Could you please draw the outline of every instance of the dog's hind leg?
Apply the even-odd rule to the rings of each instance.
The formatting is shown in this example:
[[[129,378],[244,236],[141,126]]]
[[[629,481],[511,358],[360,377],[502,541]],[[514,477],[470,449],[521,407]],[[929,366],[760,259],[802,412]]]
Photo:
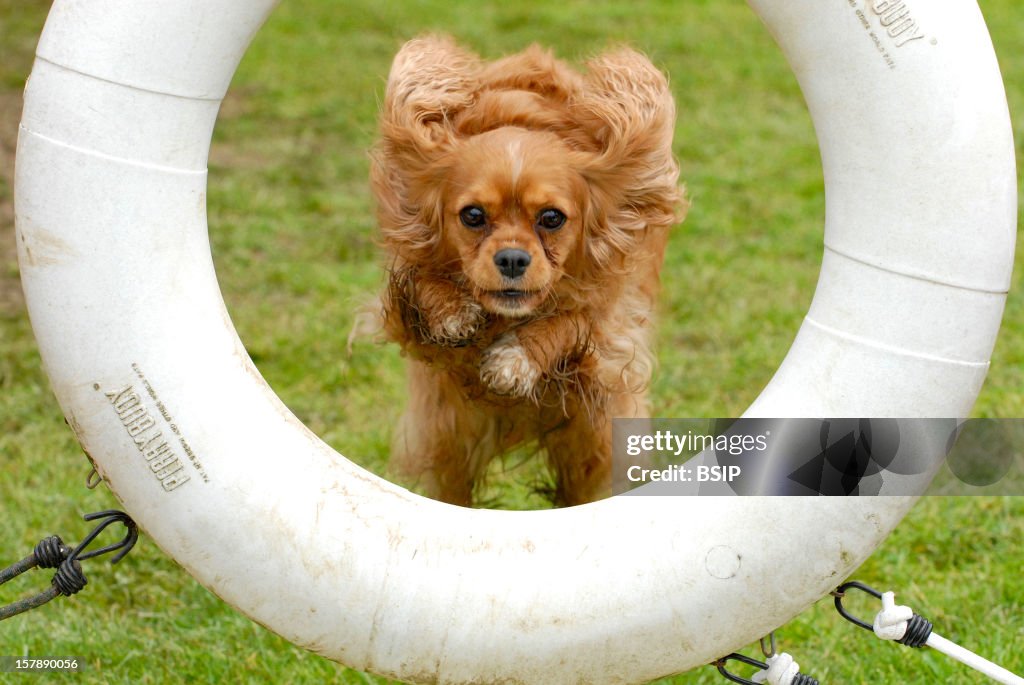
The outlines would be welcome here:
[[[499,451],[499,438],[494,415],[484,411],[466,398],[461,389],[446,372],[415,361],[409,361],[409,403],[397,426],[393,441],[390,467],[399,479],[417,484],[427,496],[453,504],[471,507],[474,489],[483,476],[489,463]]]
[[[611,424],[601,416],[595,426],[586,412],[579,412],[568,418],[566,422],[543,436],[542,443],[546,450],[549,464],[555,478],[554,505],[559,506],[572,506],[589,502],[611,495]]]
[[[555,478],[554,504],[558,506],[573,506],[612,496],[612,418],[631,418],[646,415],[647,407],[644,393],[612,393],[602,399],[599,407],[576,406],[566,405],[566,420],[542,435],[541,444],[546,449],[548,462]]]

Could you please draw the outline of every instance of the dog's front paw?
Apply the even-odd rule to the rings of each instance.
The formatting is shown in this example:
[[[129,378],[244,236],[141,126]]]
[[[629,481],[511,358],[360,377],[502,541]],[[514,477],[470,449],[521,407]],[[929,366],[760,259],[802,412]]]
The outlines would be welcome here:
[[[466,343],[473,336],[484,321],[484,311],[481,305],[473,300],[467,298],[446,303],[436,311],[432,312],[427,321],[427,335],[430,342],[445,346],[456,346]]]
[[[505,335],[485,351],[482,358],[480,373],[481,381],[495,393],[517,397],[527,397],[532,395],[543,371],[530,357],[520,343],[514,332]]]

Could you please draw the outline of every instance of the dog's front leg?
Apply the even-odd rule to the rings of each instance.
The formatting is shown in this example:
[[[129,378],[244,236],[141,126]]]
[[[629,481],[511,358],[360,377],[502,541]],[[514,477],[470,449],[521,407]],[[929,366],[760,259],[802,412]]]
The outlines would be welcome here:
[[[465,343],[473,336],[484,321],[483,307],[464,290],[450,280],[438,277],[420,276],[415,285],[416,295],[424,325],[424,332],[428,342],[446,346],[455,346]]]
[[[485,315],[481,305],[456,283],[444,277],[420,273],[413,270],[398,270],[392,273],[387,292],[385,311],[385,328],[391,339],[399,341],[410,341],[409,333],[413,333],[411,342],[421,345],[438,345],[446,347],[456,347],[466,344],[485,321]]]
[[[483,383],[497,394],[519,397],[534,397],[543,376],[552,372],[560,362],[577,355],[585,348],[590,334],[588,318],[582,313],[551,316],[534,320],[520,326],[503,335],[484,351],[481,362],[480,377]]]

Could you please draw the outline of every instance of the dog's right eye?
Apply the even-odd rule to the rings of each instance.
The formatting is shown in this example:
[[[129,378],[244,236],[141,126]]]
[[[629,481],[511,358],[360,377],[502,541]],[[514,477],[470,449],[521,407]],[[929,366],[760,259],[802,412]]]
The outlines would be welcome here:
[[[460,219],[464,226],[474,229],[482,228],[486,223],[487,219],[485,211],[481,208],[477,206],[467,206],[460,211],[459,215]]]

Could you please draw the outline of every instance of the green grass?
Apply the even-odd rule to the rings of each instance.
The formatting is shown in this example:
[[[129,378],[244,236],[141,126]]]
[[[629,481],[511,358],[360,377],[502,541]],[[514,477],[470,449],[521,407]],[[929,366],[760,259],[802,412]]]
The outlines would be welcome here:
[[[488,3],[488,8],[436,0],[400,3],[288,0],[275,12],[240,65],[215,134],[209,194],[211,235],[220,281],[236,326],[262,373],[297,415],[335,448],[377,472],[385,470],[389,430],[403,403],[402,365],[395,349],[362,343],[349,358],[344,347],[354,310],[381,282],[367,182],[367,156],[389,60],[403,39],[427,30],[444,30],[490,57],[539,41],[572,60],[624,40],[642,49],[670,73],[679,111],[676,149],[694,206],[688,220],[675,234],[668,253],[659,346],[661,368],[653,388],[655,411],[662,416],[725,416],[739,414],[770,378],[793,338],[811,298],[820,259],[824,202],[817,146],[798,88],[780,54],[748,9],[740,2],[646,2],[587,1]],[[89,671],[59,679],[89,683],[232,682],[384,682],[301,651],[241,616],[198,585],[146,538],[121,565],[90,564],[90,586],[81,594],[0,625],[0,655],[78,655],[90,664]],[[19,97],[48,4],[37,0],[0,0],[0,424],[0,513],[0,566],[24,556],[40,537],[57,531],[74,541],[88,531],[79,514],[117,505],[110,493],[83,489],[87,467],[46,384],[18,290],[10,205],[13,144]],[[931,498],[925,499],[855,576],[902,592],[899,597],[936,621],[943,634],[1022,671],[1024,498]],[[935,654],[897,650],[846,624],[823,601],[780,631],[781,644],[822,682],[986,682]],[[978,416],[1024,417],[1024,299],[1019,265],[991,371],[975,410]],[[1024,138],[1024,15],[1014,0],[982,2],[1001,61],[1019,148]],[[522,483],[530,471],[510,464],[511,475],[498,474],[492,496],[508,508],[537,506]],[[46,584],[37,571],[1,589],[0,604]],[[660,683],[724,683],[707,667]]]

